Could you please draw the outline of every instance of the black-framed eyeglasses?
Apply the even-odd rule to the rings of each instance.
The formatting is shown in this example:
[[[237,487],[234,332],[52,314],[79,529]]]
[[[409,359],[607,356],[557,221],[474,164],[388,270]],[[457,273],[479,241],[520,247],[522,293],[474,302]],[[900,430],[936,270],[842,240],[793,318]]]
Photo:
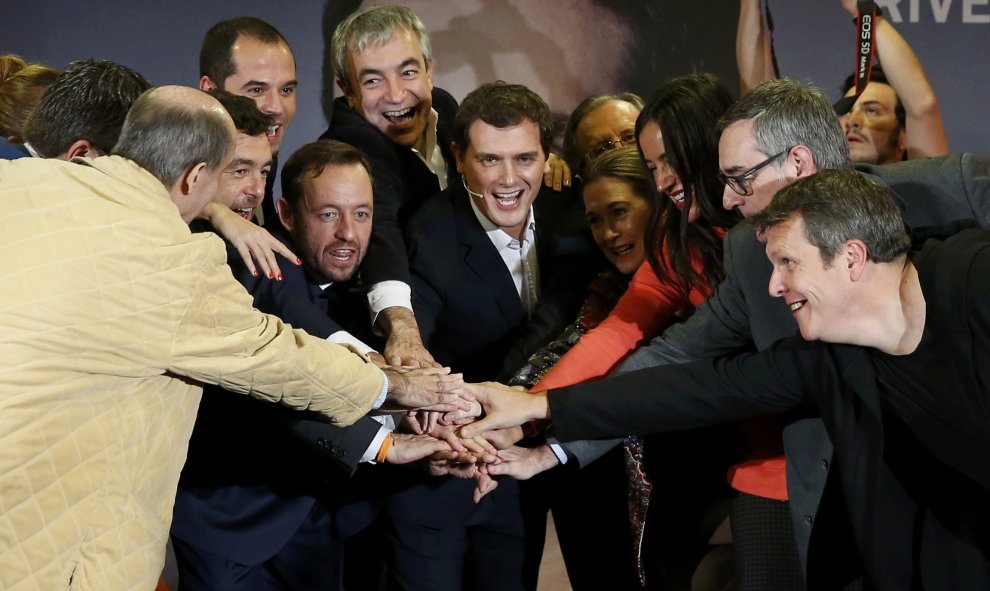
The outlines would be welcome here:
[[[618,138],[606,140],[592,147],[585,155],[585,160],[589,162],[602,154],[615,148],[635,145],[636,137],[634,130],[629,130],[621,134]]]
[[[728,185],[740,196],[749,196],[753,194],[752,185],[753,177],[761,170],[779,158],[789,153],[796,146],[790,146],[784,150],[770,157],[751,168],[737,175],[726,175],[720,171],[718,175],[721,182]]]

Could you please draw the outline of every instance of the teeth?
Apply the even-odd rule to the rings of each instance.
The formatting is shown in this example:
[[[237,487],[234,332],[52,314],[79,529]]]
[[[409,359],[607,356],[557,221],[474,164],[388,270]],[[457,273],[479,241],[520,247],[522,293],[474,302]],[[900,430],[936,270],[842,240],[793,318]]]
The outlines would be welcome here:
[[[280,125],[273,125],[268,127],[267,132],[268,137],[273,137],[276,135]]]
[[[791,312],[796,311],[801,308],[802,308],[805,302],[803,301],[796,301],[798,302],[791,303],[790,306]]]
[[[625,246],[613,248],[613,252],[620,255],[630,251],[633,249],[633,245],[627,245]]]
[[[399,118],[408,117],[413,114],[413,110],[412,106],[407,108],[395,111],[387,111],[382,114],[389,118]]]

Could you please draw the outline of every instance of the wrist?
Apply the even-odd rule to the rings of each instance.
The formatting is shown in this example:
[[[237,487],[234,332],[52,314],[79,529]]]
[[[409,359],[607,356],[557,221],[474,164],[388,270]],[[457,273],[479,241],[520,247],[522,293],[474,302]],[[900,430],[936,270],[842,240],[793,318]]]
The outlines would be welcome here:
[[[383,463],[387,462],[388,455],[394,448],[396,437],[394,433],[389,433],[383,441],[381,447],[376,455],[375,459],[376,463]]]

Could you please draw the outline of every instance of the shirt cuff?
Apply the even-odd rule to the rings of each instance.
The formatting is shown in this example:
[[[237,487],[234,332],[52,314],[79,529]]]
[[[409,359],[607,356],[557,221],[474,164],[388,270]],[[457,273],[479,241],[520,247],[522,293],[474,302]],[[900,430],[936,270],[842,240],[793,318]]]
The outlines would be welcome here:
[[[347,344],[351,345],[353,349],[365,355],[377,351],[365,343],[352,335],[346,331],[341,330],[334,333],[325,339],[329,342],[339,344]]]
[[[383,370],[383,386],[380,394],[378,398],[374,404],[372,408],[377,409],[381,407],[384,403],[387,397],[389,386],[389,381],[387,375]]]
[[[568,460],[567,454],[562,445],[553,437],[547,437],[546,440],[549,446],[561,464],[566,464]]]
[[[373,284],[367,296],[369,308],[371,312],[373,321],[380,312],[385,309],[391,307],[402,307],[412,311],[411,296],[411,289],[409,285],[403,282],[394,280],[390,280]]]
[[[370,463],[375,464],[374,460],[378,453],[385,439],[391,431],[383,425],[383,426],[379,428],[378,432],[373,439],[368,448],[362,456],[360,460],[361,463]]]

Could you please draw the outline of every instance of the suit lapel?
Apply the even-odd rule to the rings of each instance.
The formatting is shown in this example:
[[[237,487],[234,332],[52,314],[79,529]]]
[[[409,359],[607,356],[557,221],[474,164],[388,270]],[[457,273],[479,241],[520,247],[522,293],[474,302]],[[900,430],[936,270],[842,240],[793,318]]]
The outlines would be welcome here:
[[[500,309],[507,319],[517,319],[525,314],[522,304],[510,274],[502,258],[477,219],[470,205],[468,196],[459,183],[455,185],[453,200],[455,226],[465,265],[483,281],[494,295]]]

